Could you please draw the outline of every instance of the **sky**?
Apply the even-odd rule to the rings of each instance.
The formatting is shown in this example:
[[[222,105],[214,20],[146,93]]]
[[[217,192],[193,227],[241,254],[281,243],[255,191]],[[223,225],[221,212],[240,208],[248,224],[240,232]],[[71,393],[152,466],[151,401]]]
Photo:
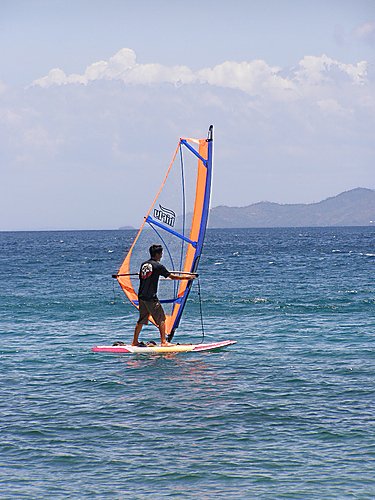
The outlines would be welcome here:
[[[215,125],[215,157],[212,205],[242,206],[264,200],[282,203],[312,203],[356,187],[375,188],[375,2],[371,0],[244,0],[220,1],[140,0],[136,1],[94,0],[0,0],[0,230],[108,229],[126,225],[139,226],[164,174],[180,136],[205,137],[210,123]]]

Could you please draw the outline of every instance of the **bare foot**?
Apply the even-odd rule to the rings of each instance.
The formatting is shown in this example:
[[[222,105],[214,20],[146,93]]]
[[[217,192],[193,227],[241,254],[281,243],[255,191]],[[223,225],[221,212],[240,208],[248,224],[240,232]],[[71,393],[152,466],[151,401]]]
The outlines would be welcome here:
[[[161,343],[161,346],[164,347],[172,346],[177,345],[169,342],[164,342],[166,343]]]

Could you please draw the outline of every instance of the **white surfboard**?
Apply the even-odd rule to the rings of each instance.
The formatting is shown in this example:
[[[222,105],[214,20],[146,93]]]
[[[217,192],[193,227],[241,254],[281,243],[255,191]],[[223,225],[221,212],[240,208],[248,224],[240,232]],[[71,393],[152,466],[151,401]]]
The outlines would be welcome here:
[[[124,354],[158,354],[169,353],[192,352],[211,351],[223,348],[236,343],[234,340],[224,340],[226,341],[196,344],[179,344],[163,347],[159,345],[142,347],[128,345],[112,346],[104,345],[94,346],[92,349],[93,352],[102,352]]]

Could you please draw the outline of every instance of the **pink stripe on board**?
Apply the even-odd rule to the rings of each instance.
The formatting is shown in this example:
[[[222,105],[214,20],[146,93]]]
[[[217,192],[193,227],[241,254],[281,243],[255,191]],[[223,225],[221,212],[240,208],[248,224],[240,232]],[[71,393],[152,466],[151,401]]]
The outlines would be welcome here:
[[[93,353],[94,352],[103,352],[122,353],[130,353],[131,351],[122,346],[96,346],[92,348]]]

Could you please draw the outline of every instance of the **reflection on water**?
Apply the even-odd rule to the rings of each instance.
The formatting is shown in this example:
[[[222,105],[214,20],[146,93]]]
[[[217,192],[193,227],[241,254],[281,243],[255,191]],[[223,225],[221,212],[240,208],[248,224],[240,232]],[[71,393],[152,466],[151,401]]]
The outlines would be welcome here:
[[[227,391],[236,387],[237,380],[232,377],[224,370],[218,373],[217,366],[217,361],[230,354],[229,352],[223,353],[175,353],[143,355],[126,355],[120,356],[116,359],[123,367],[122,371],[116,370],[116,378],[126,381],[134,380],[133,376],[142,381],[143,386],[158,388],[165,386],[170,386],[175,387],[180,390],[188,390],[190,391],[211,394],[217,391]],[[135,370],[136,374],[131,373]]]

